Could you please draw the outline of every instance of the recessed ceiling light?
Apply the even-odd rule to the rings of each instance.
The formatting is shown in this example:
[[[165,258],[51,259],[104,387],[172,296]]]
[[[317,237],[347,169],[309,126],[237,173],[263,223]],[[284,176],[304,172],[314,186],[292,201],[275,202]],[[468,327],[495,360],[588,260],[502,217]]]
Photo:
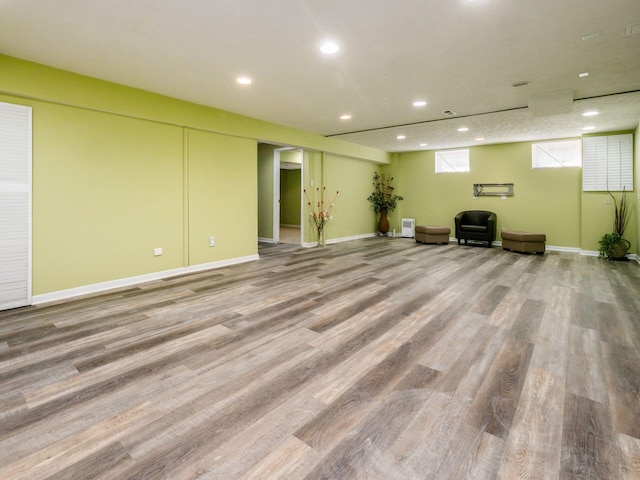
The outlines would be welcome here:
[[[340,48],[335,42],[331,41],[326,41],[321,45],[320,49],[322,53],[329,54],[333,54],[337,53],[340,49]]]
[[[597,111],[586,111],[588,112],[584,112],[582,115],[586,117],[595,116],[599,114],[599,112]]]
[[[484,137],[477,137],[476,136],[475,141],[481,142],[479,141],[484,141]]]
[[[352,118],[353,117],[349,114],[344,114],[340,116],[340,119],[343,120],[348,120]]]
[[[422,100],[417,100],[419,101],[414,101],[413,104],[414,107],[422,107],[426,105],[427,103],[426,101]]]
[[[469,130],[469,128],[467,127],[462,127],[457,129],[458,132],[465,132]]]
[[[247,85],[252,83],[252,81],[250,78],[243,76],[242,77],[238,77],[236,81],[238,81],[236,82],[243,85]]]
[[[584,78],[589,76],[589,72],[582,72],[578,74],[579,78]]]
[[[586,34],[582,36],[582,40],[589,40],[600,36],[603,35],[603,31],[599,31],[587,34]]]
[[[398,135],[396,138],[399,140],[403,140],[406,139],[406,135]]]
[[[425,147],[429,144],[426,143],[420,143],[420,147]]]
[[[582,128],[584,130],[594,130],[595,128],[595,126],[587,126]]]

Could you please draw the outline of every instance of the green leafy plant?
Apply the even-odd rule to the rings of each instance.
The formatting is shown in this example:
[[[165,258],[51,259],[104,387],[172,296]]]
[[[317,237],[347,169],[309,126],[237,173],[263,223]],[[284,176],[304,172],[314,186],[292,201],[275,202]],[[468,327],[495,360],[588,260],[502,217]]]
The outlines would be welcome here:
[[[395,188],[390,183],[395,179],[387,175],[375,172],[373,179],[373,183],[374,191],[368,196],[367,200],[371,202],[372,206],[376,212],[391,211],[396,208],[398,200],[403,200],[403,197],[393,193]]]
[[[612,256],[617,249],[619,244],[624,240],[620,234],[616,232],[605,234],[599,241],[600,248],[599,249],[599,256],[602,258],[607,258]]]
[[[599,241],[599,256],[603,258],[616,259],[626,259],[626,253],[630,247],[630,242],[622,237],[630,219],[630,211],[628,201],[626,195],[626,189],[623,188],[621,197],[619,201],[611,192],[607,192],[613,200],[614,208],[614,213],[613,232],[605,234]]]

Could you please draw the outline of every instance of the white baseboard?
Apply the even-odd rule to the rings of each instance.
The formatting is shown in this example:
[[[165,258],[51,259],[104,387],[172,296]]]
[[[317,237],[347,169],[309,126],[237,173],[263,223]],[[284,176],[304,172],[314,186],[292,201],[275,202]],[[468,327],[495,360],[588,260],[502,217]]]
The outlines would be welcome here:
[[[599,257],[599,251],[592,251],[580,250],[580,255],[591,256]],[[627,258],[630,260],[634,260],[640,264],[640,256],[636,254],[627,254]]]
[[[208,270],[252,261],[259,260],[259,256],[257,254],[247,256],[190,266],[119,279],[43,294],[32,296],[32,305],[58,301],[103,292],[110,290],[131,286],[147,282],[168,278],[180,275]]]
[[[354,240],[368,238],[372,237],[376,237],[378,235],[375,233],[366,233],[368,234],[363,234],[345,237],[341,237],[332,239],[327,239],[326,242],[327,245],[331,244],[335,244]],[[308,248],[315,247],[317,244],[317,242],[304,242],[302,245],[303,247]]]
[[[579,248],[575,247],[555,246],[551,245],[547,245],[545,250],[564,252],[573,253],[577,253],[582,254],[583,250]]]
[[[598,257],[599,255],[599,251],[580,251],[581,255]],[[640,257],[636,254],[627,254],[627,259],[636,261],[636,262],[640,264]]]

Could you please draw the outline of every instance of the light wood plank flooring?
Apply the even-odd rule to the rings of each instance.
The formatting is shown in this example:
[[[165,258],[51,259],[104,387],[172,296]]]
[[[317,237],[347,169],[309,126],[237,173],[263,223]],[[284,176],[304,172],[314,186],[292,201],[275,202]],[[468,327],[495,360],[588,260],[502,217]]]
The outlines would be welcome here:
[[[300,227],[280,226],[279,235],[279,239],[280,243],[285,243],[290,244],[301,245],[301,231]]]
[[[0,477],[4,479],[391,479],[529,479],[640,479],[640,266],[635,262],[618,263],[567,253],[549,252],[542,257],[480,247],[419,245],[410,239],[372,238],[306,250],[292,245],[261,245],[259,261],[155,282],[87,298],[0,313]]]

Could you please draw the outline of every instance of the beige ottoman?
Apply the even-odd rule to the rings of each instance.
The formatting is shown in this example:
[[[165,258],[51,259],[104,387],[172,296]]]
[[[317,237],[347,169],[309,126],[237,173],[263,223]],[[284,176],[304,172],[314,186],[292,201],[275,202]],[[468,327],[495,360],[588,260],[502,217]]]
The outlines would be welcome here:
[[[545,234],[520,231],[514,231],[502,230],[501,234],[502,240],[502,246],[504,250],[510,250],[523,253],[537,253],[544,254],[545,250],[546,235]]]
[[[448,244],[449,240],[450,228],[445,226],[415,226],[415,238],[416,242],[430,244]]]

